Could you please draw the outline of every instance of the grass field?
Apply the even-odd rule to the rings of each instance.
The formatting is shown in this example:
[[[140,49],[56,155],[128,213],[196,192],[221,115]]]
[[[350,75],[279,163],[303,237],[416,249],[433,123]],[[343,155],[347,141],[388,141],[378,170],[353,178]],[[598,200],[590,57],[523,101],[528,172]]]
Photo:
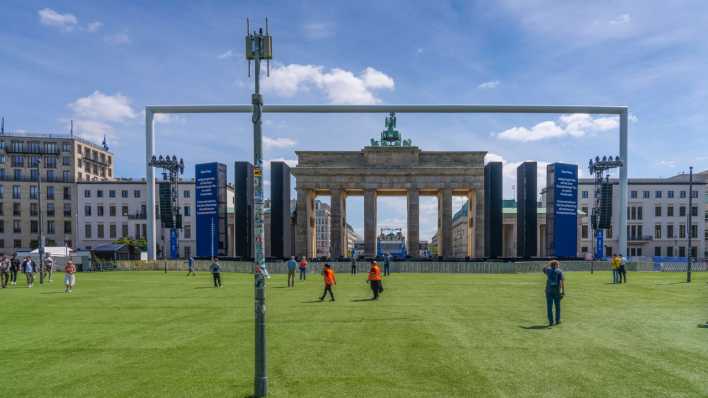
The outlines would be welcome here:
[[[370,293],[362,275],[338,274],[337,302],[314,302],[321,291],[321,277],[313,275],[292,289],[285,288],[285,275],[275,275],[267,288],[270,395],[274,397],[578,397],[708,397],[708,330],[696,326],[708,320],[708,273],[696,273],[692,284],[682,283],[685,274],[630,273],[628,285],[609,285],[609,273],[567,273],[568,295],[563,301],[563,324],[550,329],[546,325],[542,275],[395,274],[384,281],[386,290],[379,302],[363,301]],[[148,272],[78,273],[77,287],[72,295],[62,293],[61,273],[52,284],[27,289],[22,282],[18,287],[0,290],[0,371],[0,397],[222,396],[247,397],[252,391],[253,365],[253,298],[252,275],[224,274],[224,289],[210,288],[209,274],[186,278],[185,274]]]

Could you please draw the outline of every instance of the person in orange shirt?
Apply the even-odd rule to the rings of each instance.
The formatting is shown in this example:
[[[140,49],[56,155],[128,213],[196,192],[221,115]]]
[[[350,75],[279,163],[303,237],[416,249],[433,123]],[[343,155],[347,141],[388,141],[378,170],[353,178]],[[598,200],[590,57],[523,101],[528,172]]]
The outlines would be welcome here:
[[[66,264],[64,270],[65,274],[64,279],[65,289],[65,293],[71,293],[75,284],[76,276],[75,278],[76,268],[73,262],[70,259]]]
[[[332,287],[334,285],[336,285],[336,280],[334,271],[329,264],[325,264],[323,269],[324,283],[324,291],[321,297],[320,296],[320,301],[323,301],[328,291],[332,300],[330,301],[335,301],[335,298],[333,294]]]
[[[383,292],[381,270],[376,261],[371,260],[371,268],[368,275],[368,282],[373,293],[373,297],[372,300],[378,300],[379,294]]]

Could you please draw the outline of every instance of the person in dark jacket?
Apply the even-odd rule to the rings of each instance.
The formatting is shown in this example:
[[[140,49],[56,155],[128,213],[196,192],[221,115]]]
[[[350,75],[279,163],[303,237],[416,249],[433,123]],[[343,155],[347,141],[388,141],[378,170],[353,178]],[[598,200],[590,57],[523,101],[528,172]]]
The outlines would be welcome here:
[[[550,264],[543,269],[543,271],[547,278],[545,291],[546,295],[547,309],[547,315],[549,326],[558,325],[561,321],[561,300],[565,294],[565,282],[563,273],[560,267],[560,263],[556,260],[552,260]],[[555,305],[555,319],[554,317],[553,308]]]
[[[213,257],[212,260],[211,271],[213,278],[214,287],[219,288],[223,287],[222,286],[220,274],[221,271],[220,266],[218,259],[218,257]]]
[[[20,262],[17,258],[16,255],[13,255],[10,261],[11,261],[10,276],[10,282],[13,286],[16,285],[17,281],[17,273],[19,272],[20,266]]]

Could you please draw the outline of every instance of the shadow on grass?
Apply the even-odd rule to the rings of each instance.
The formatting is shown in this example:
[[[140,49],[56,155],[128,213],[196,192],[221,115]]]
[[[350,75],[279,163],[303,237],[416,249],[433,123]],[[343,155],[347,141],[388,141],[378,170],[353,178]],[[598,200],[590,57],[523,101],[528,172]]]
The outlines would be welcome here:
[[[56,291],[52,292],[42,292],[39,294],[62,294],[66,292],[63,291]]]
[[[279,289],[288,288],[285,286],[273,286],[271,288],[275,289]]]
[[[320,303],[324,301],[322,300],[317,299],[313,300],[300,302],[303,303]]]
[[[350,301],[355,302],[361,302],[376,301],[372,298],[364,298],[362,299],[353,299]]]
[[[546,325],[538,325],[526,326],[520,325],[519,327],[526,330],[550,330],[551,328],[550,326]]]
[[[676,282],[660,283],[656,283],[656,285],[673,285],[682,284],[686,284],[689,282],[683,281],[678,281]]]
[[[210,286],[200,286],[198,287],[193,288],[195,289],[216,289],[216,287]]]

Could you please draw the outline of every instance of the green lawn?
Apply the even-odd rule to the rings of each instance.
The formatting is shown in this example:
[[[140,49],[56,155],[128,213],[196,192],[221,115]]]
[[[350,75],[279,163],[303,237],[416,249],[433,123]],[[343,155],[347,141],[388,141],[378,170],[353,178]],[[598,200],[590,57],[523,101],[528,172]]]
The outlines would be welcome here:
[[[362,275],[338,274],[337,302],[314,302],[321,290],[321,277],[314,276],[292,289],[285,288],[285,275],[274,275],[268,287],[269,386],[272,397],[557,397],[708,397],[708,330],[696,326],[708,320],[708,273],[696,273],[692,284],[683,283],[685,274],[630,273],[628,285],[609,285],[609,273],[567,273],[568,295],[563,301],[563,324],[551,329],[534,327],[546,324],[542,275],[395,274],[384,281],[386,290],[379,302],[363,301],[370,293]],[[222,396],[247,397],[252,391],[253,365],[253,298],[252,275],[224,274],[224,289],[210,288],[210,274],[187,278],[185,274],[149,272],[78,273],[74,294],[63,294],[61,273],[52,284],[27,289],[23,281],[18,287],[0,290],[0,371],[0,397]]]

